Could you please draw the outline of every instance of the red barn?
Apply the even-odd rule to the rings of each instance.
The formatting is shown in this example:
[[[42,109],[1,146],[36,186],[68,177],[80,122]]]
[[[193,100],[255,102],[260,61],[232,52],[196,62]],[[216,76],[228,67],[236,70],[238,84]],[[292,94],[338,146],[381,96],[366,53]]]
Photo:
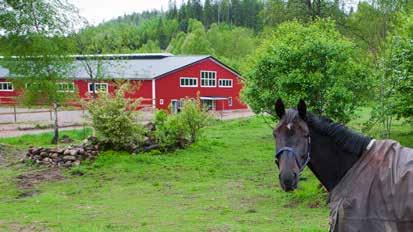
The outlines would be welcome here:
[[[195,56],[175,56],[171,54],[131,54],[127,55],[110,55],[74,56],[75,59],[70,77],[73,81],[59,83],[59,90],[64,91],[75,91],[75,87],[81,98],[88,98],[93,90],[112,93],[115,91],[116,81],[128,80],[140,88],[128,97],[137,98],[142,98],[144,105],[160,109],[166,109],[170,108],[175,112],[179,110],[181,100],[187,98],[195,98],[199,96],[203,104],[214,110],[231,110],[246,109],[247,107],[240,99],[240,92],[243,86],[240,74],[213,57],[205,55]],[[8,70],[0,67],[0,104],[10,104],[18,94],[11,82],[7,80]],[[97,76],[98,66],[101,74],[99,80],[95,80],[94,86],[91,80]]]

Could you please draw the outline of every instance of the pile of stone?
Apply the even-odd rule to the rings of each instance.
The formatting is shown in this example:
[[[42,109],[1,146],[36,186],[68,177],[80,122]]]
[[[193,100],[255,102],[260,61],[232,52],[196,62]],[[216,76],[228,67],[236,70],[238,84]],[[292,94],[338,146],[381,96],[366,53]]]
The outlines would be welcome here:
[[[41,148],[43,147],[35,148],[30,148],[26,154],[26,158],[38,164],[45,165],[52,167],[67,167],[78,166],[82,161],[95,159],[98,154],[99,150],[99,146],[87,143],[81,145],[75,146],[70,146],[66,148]]]

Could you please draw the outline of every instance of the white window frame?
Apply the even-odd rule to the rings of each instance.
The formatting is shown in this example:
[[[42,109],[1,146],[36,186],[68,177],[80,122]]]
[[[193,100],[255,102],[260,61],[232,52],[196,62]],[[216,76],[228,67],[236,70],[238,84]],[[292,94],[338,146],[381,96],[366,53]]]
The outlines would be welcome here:
[[[162,105],[164,105],[164,99],[160,99],[160,100],[159,104]]]
[[[219,87],[222,88],[232,88],[233,86],[233,80],[231,79],[219,79]],[[230,82],[230,85],[223,85],[222,86],[221,81],[224,82]]]
[[[60,85],[65,86],[66,84],[66,88],[61,88],[64,90],[58,90],[58,92],[75,92],[75,86],[74,82],[61,82],[57,83],[58,85],[58,89],[60,89],[59,87]],[[71,90],[68,89],[69,85],[72,85],[73,87],[73,89]]]
[[[216,71],[211,71],[201,70],[200,73],[200,86],[203,87],[208,88],[212,88],[217,87],[218,82],[217,73]],[[203,85],[202,82],[202,74],[205,73],[214,73],[215,77],[214,79],[215,83],[215,85],[209,85],[209,81],[210,81],[209,77],[209,75],[207,80],[208,84],[208,85]]]
[[[198,87],[198,78],[196,77],[180,77],[179,81],[180,87],[189,88],[194,87]],[[194,80],[195,80],[195,85],[182,85],[182,81],[183,79]]]
[[[2,87],[1,86],[0,91],[5,92],[10,92],[14,91],[14,87],[12,83],[13,82],[0,82],[0,84]],[[3,85],[10,85],[11,87],[11,89],[3,89]]]
[[[108,83],[98,82],[99,83],[94,83],[95,92],[98,93],[103,92],[108,93],[109,89]],[[98,85],[105,85],[106,87],[106,91],[97,90],[96,86]],[[92,88],[90,88],[93,83],[88,83],[88,91],[89,93],[93,93],[93,90],[90,89]]]

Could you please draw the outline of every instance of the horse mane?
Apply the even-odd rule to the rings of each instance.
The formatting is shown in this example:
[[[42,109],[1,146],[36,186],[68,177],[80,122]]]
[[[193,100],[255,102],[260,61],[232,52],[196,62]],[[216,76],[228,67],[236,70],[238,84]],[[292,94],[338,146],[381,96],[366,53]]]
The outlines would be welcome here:
[[[322,116],[317,116],[311,113],[307,113],[307,118],[306,120],[310,130],[312,129],[321,134],[330,137],[341,150],[355,155],[358,157],[360,157],[372,139],[371,137],[365,136],[352,130],[348,128],[342,124],[333,122],[332,120],[326,117]]]

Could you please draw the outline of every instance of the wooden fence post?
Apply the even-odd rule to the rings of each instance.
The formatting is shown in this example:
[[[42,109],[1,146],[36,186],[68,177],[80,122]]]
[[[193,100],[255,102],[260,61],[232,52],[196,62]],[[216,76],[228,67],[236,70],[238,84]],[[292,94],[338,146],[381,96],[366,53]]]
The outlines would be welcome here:
[[[13,104],[14,116],[14,123],[17,123],[17,118],[16,105]]]

